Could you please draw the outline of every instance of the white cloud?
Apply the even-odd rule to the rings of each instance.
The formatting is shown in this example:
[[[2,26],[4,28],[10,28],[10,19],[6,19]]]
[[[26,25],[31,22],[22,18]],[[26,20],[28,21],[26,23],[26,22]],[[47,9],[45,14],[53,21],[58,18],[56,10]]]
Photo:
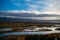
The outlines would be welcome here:
[[[18,18],[24,19],[28,19],[39,20],[60,20],[60,17],[20,17]]]
[[[33,20],[60,20],[60,17],[32,17]]]
[[[5,11],[8,13],[13,13],[17,14],[24,13],[33,13],[31,11],[19,10],[11,10],[9,11]]]
[[[26,1],[25,5],[29,6],[25,9],[30,10],[35,10],[45,12],[60,12],[60,0],[24,0],[22,1]],[[15,0],[12,0],[12,3],[17,6],[22,6],[24,4],[20,4],[19,1]],[[41,5],[45,5],[46,6],[41,6]],[[16,1],[17,1],[17,2],[16,3]]]
[[[60,0],[46,0],[40,1],[42,0],[39,0],[35,1],[29,1],[32,3],[27,3],[29,7],[30,8],[26,8],[29,10],[36,10],[38,11],[42,10],[40,11],[47,12],[60,12]],[[46,6],[41,6],[41,5],[45,5]],[[42,9],[40,9],[40,8],[41,8]]]
[[[60,12],[60,0],[46,0],[45,3],[46,7],[44,11],[53,12]]]
[[[35,10],[27,10],[29,11],[25,10],[8,10],[6,11],[0,11],[1,12],[12,13],[16,14],[25,13],[36,14],[36,15],[43,14],[49,14],[60,15],[60,12],[42,12]]]
[[[0,17],[4,17],[11,18],[16,18],[16,16],[10,16],[0,15]]]
[[[0,15],[0,17],[3,17],[14,18],[26,19],[38,20],[60,20],[60,17],[23,17],[11,16]]]

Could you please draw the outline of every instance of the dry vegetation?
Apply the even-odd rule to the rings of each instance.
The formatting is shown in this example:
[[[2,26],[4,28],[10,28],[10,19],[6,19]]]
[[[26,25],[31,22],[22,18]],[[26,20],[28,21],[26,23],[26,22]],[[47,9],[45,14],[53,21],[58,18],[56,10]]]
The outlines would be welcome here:
[[[55,23],[43,23],[33,22],[0,22],[0,27],[25,27],[29,26],[27,27],[32,26],[41,26],[39,27],[44,26],[49,27],[55,25],[56,24]],[[58,24],[60,23],[56,23],[57,24]]]

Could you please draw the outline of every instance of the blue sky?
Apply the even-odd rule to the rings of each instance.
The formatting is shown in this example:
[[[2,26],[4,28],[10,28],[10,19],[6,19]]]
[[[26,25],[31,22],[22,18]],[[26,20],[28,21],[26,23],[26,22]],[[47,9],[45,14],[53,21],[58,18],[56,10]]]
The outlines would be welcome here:
[[[45,6],[43,3],[40,4],[36,3],[40,1],[41,2],[45,0],[0,0],[0,10],[37,10],[42,11]]]
[[[59,12],[60,10],[60,0],[0,0],[0,10],[32,10],[43,11],[52,12],[56,12],[54,11]]]

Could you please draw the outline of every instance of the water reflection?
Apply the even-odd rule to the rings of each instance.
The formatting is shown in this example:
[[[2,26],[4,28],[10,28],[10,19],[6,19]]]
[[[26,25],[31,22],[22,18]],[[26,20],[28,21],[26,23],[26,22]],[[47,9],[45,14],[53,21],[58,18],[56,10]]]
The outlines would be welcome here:
[[[26,31],[56,31],[57,28],[59,28],[60,30],[60,27],[29,27],[29,28],[23,30]],[[58,29],[58,31],[59,31],[59,30]]]
[[[6,33],[0,34],[0,36],[4,36],[13,35],[24,35],[22,34],[27,35],[32,34],[30,35],[36,34],[40,34],[38,35],[43,34],[43,35],[46,34],[56,33],[60,33],[60,31],[42,31],[44,32],[40,31],[42,32],[14,32]]]
[[[37,27],[32,29],[30,28],[26,28],[29,30],[31,29],[31,31],[25,31],[27,30],[25,29],[22,31],[18,31],[14,32],[16,31],[12,32],[14,31],[5,33],[0,34],[0,37],[4,36],[13,35],[21,35],[26,34],[24,35],[33,34],[40,34],[38,35],[43,34],[44,35],[45,34],[58,33],[60,33],[60,31],[59,30],[55,30],[56,28],[60,28],[58,27],[45,27],[39,28]],[[1,30],[0,28],[0,32],[5,31],[15,30],[13,29],[15,28],[2,28]],[[51,29],[53,31],[49,31],[47,30],[48,31],[43,30],[45,31],[41,31],[41,29]],[[19,29],[21,29],[20,27]],[[18,29],[18,28],[17,27],[17,29]],[[32,31],[33,30],[35,31]],[[36,32],[36,30],[37,30],[37,31]],[[39,31],[38,32],[38,30],[39,30]]]
[[[60,31],[60,27],[25,27],[27,28],[23,27],[14,27],[12,28],[0,28],[0,31],[7,31],[16,30],[20,31],[18,30],[23,31]]]
[[[8,31],[13,30],[13,28],[0,28],[0,31]]]

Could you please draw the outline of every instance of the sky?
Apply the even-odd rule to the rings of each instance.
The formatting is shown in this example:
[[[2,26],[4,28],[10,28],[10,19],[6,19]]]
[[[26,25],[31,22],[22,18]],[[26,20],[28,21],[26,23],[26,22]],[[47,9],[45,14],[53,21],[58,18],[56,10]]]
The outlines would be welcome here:
[[[60,10],[60,0],[0,0],[0,10],[30,10],[43,11],[52,12],[56,12],[54,11],[59,12]]]
[[[40,14],[49,14],[50,15],[51,14],[54,17],[51,17],[52,20],[54,19],[55,20],[55,19],[59,19],[60,20],[59,17],[54,16],[52,14],[54,14],[54,15],[60,15],[60,0],[0,0],[0,12],[7,12],[7,13],[10,13],[8,15],[5,13],[2,14],[0,13],[0,16],[13,17],[13,18],[16,17],[19,18],[19,16],[16,15],[16,14],[20,15],[21,13],[30,13],[29,15],[31,14],[33,14],[37,16],[37,15],[40,15]],[[46,16],[46,17],[43,17],[41,19],[43,18],[43,19],[49,19],[50,20],[49,18],[50,18],[50,17],[48,17]],[[37,18],[32,17],[32,18],[29,19],[40,19],[39,17]],[[28,15],[28,14],[27,15]],[[12,15],[13,15],[13,16]],[[15,16],[14,16],[15,15]],[[25,15],[26,16],[26,15]],[[31,16],[32,16],[32,15]],[[43,15],[42,15],[43,16]]]
[[[0,7],[1,9],[0,10],[37,10],[42,11],[46,5],[43,3],[41,3],[45,1],[43,0],[0,0]]]

